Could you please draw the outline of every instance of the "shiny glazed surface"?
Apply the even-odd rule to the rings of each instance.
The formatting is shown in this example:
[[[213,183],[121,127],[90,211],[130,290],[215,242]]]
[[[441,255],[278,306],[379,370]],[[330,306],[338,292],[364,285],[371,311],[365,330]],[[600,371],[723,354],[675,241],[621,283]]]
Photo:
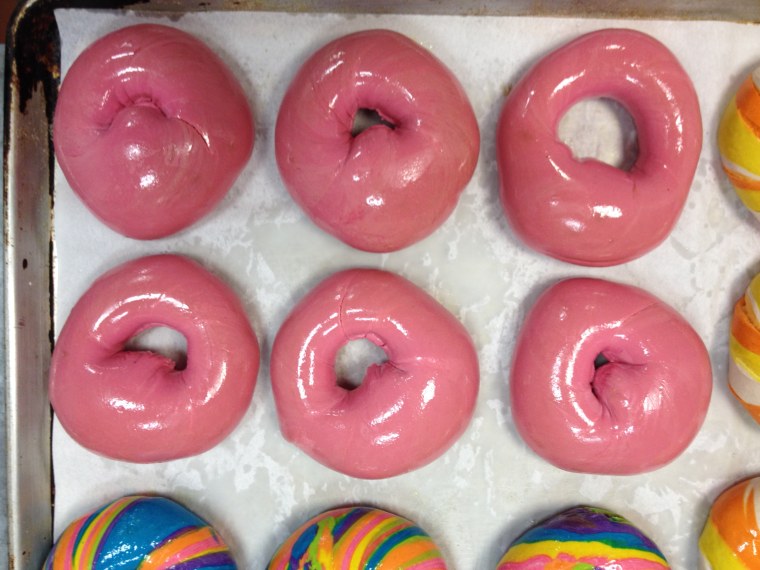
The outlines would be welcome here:
[[[520,331],[514,353],[510,381],[511,404],[516,427],[529,446],[538,454],[556,466],[571,471],[604,474],[634,474],[659,468],[678,456],[690,443],[702,425],[711,396],[712,374],[708,353],[699,336],[676,311],[642,289],[598,279],[577,278],[560,281],[545,291],[530,310]]]
[[[322,47],[304,63],[285,94],[277,119],[275,138],[276,159],[282,178],[292,197],[318,226],[355,248],[376,252],[394,251],[415,243],[433,232],[452,212],[475,167],[479,150],[478,124],[464,90],[449,70],[427,50],[403,35],[387,30],[369,30],[345,36]],[[360,109],[375,110],[387,124],[378,123],[352,136],[353,120]]]
[[[559,513],[530,529],[513,542],[497,566],[497,570],[544,570],[548,568],[571,570],[661,570],[670,568],[663,554],[653,541],[646,536],[629,521],[621,516],[601,508],[578,506]]]
[[[409,520],[382,510],[366,507],[333,509],[306,522],[280,546],[267,567],[270,570],[446,570],[446,565],[436,545],[427,533]]]
[[[272,386],[281,429],[284,436],[316,460],[337,471],[356,477],[372,479],[394,476],[421,467],[441,455],[464,431],[472,415],[478,390],[479,374],[477,356],[471,339],[464,327],[434,299],[408,281],[394,274],[380,270],[354,269],[340,272],[326,279],[299,302],[278,331],[273,346],[271,360]],[[337,351],[348,341],[367,338],[385,351],[388,361],[368,367],[361,385],[352,390],[339,386],[335,370]]]
[[[728,380],[731,391],[753,418],[756,422],[760,423],[760,275],[754,277],[746,289],[744,295],[735,303],[729,336],[729,351]]]
[[[56,157],[70,185],[92,212],[112,229],[132,238],[151,239],[170,235],[193,223],[209,212],[231,187],[251,155],[254,141],[253,119],[246,96],[237,80],[221,59],[204,44],[185,32],[162,25],[143,24],[120,29],[90,45],[76,60],[64,77],[55,111],[53,134]]]
[[[242,305],[230,288],[218,278],[193,261],[177,255],[157,255],[133,260],[115,268],[98,278],[79,300],[68,317],[55,345],[50,369],[50,399],[55,412],[65,430],[84,447],[111,458],[141,463],[164,461],[195,455],[213,447],[233,430],[250,405],[259,365],[259,347]],[[124,350],[125,344],[138,333],[157,326],[168,327],[184,335],[187,343],[187,365],[179,371],[172,359],[153,352]]]
[[[699,540],[700,555],[700,566],[701,570],[760,570],[760,525],[757,520],[760,515],[760,477],[755,477],[735,484],[723,492],[712,505],[709,516]]]
[[[213,528],[189,510],[167,498],[135,495],[121,498],[71,523],[64,531],[51,551],[42,570],[168,570],[172,569],[193,570],[236,570],[236,565],[226,544]]]
[[[512,88],[502,110],[497,133],[497,157],[503,208],[515,233],[530,247],[563,261],[590,266],[610,266],[639,257],[663,241],[675,225],[689,191],[701,149],[702,127],[698,100],[691,81],[673,55],[661,43],[642,33],[624,29],[609,29],[586,34],[544,57]],[[586,98],[610,98],[621,104],[633,118],[638,138],[638,158],[628,172],[592,159],[576,160],[568,147],[559,140],[556,129],[561,118],[572,105]]]
[[[723,169],[741,200],[753,213],[756,217],[760,218],[760,67],[745,79],[725,109],[719,126],[717,140]]]

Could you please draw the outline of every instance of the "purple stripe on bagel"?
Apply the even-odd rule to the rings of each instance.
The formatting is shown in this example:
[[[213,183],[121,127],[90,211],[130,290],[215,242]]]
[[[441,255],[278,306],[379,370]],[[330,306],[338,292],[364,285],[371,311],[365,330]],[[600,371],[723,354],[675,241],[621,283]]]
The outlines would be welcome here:
[[[173,565],[169,570],[198,570],[206,568],[220,570],[236,570],[237,566],[231,557],[228,552],[219,552],[209,554]]]
[[[178,537],[183,534],[196,528],[198,528],[194,526],[189,525],[184,527],[180,528],[163,539],[157,544],[155,548],[158,548],[164,545]]]
[[[623,533],[635,536],[643,546],[654,551],[659,551],[655,543],[624,517],[603,509],[586,506],[580,506],[568,510],[548,520],[540,525],[545,529],[554,529],[560,531],[567,531],[580,535],[585,535],[611,533]]]
[[[368,509],[364,508],[352,508],[346,512],[341,516],[336,517],[336,523],[332,533],[334,542],[337,543],[348,530],[361,518],[367,514]]]

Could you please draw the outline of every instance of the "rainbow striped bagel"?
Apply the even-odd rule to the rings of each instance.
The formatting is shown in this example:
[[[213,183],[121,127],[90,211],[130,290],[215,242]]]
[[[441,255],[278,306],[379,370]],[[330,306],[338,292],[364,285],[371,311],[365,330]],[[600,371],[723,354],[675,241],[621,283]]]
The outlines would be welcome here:
[[[738,195],[746,206],[760,219],[760,68],[758,68],[744,81],[724,111],[718,130],[718,145],[724,170]]]
[[[663,554],[654,543],[625,518],[604,509],[585,506],[579,506],[559,513],[527,531],[512,544],[497,566],[497,570],[542,570],[548,568],[560,570],[597,570],[601,569],[630,570],[660,570],[670,568]]]
[[[127,496],[106,505],[96,511],[77,520],[66,528],[51,551],[42,570],[236,570],[236,566],[226,545],[218,534],[204,521],[184,507],[167,498],[147,496]]]
[[[428,535],[411,521],[382,510],[365,507],[354,507],[331,510],[315,517],[304,524],[281,545],[269,563],[267,570],[446,570],[446,566],[436,545]]]
[[[757,520],[760,515],[760,476],[735,484],[720,494],[714,503],[699,541],[699,546],[701,555],[700,566],[701,570],[753,570],[760,569],[760,525]]]
[[[756,421],[760,424],[760,274],[752,279],[744,294],[735,304],[729,338],[729,350],[730,356],[728,368],[728,380],[731,391]]]

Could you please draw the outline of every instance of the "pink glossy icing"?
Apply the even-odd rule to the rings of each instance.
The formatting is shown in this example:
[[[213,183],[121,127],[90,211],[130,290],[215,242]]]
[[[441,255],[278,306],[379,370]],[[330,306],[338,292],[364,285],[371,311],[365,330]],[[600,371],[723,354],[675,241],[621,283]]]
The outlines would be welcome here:
[[[376,252],[386,252],[403,248],[429,235],[449,216],[474,170],[479,152],[479,130],[472,108],[457,79],[437,58],[409,38],[389,30],[369,30],[342,37],[321,48],[303,65],[287,90],[278,115],[275,136],[276,159],[283,181],[293,197],[318,226],[355,248]],[[351,131],[358,110],[374,110],[390,125],[376,124],[354,136]]]
[[[557,49],[537,63],[510,92],[501,114],[497,135],[497,152],[503,208],[516,234],[531,248],[565,261],[589,266],[608,266],[637,258],[661,243],[671,231],[682,209],[694,175],[702,143],[702,129],[699,105],[692,83],[674,56],[661,43],[643,33],[624,29],[609,29],[587,34]],[[557,125],[568,108],[582,99],[608,97],[623,105],[634,119],[640,153],[628,172],[592,159],[574,159],[570,149],[557,138]]]
[[[278,332],[272,349],[271,368],[273,391],[281,428],[285,437],[324,465],[351,476],[371,479],[394,476],[421,467],[441,455],[464,431],[472,415],[478,390],[479,372],[475,349],[465,328],[434,299],[408,281],[388,271],[353,269],[338,273],[324,280],[295,307]],[[334,366],[337,352],[344,344],[355,339],[367,339],[383,349],[387,356],[387,362],[369,367],[360,386],[352,390],[339,386]]]
[[[534,451],[556,466],[571,471],[607,474],[631,474],[657,469],[677,457],[691,442],[704,420],[712,389],[712,374],[708,354],[699,336],[676,311],[642,289],[597,279],[579,278],[559,282],[544,292],[529,312],[518,337],[512,364],[510,387],[513,415],[518,431]],[[607,362],[595,368],[595,361],[600,354]]]
[[[112,229],[132,238],[149,239],[170,235],[191,224],[209,212],[232,186],[251,154],[254,140],[253,120],[246,96],[234,75],[207,46],[189,34],[167,26],[144,24],[124,28],[105,36],[91,45],[78,57],[65,76],[56,106],[53,130],[56,157],[70,185],[92,212]]]
[[[230,433],[242,417],[251,401],[259,365],[259,347],[240,301],[226,284],[193,261],[177,255],[159,255],[133,260],[111,270],[97,279],[72,309],[55,344],[50,373],[50,399],[56,414],[65,430],[84,447],[108,457],[135,462],[157,462],[195,455],[213,447]],[[173,359],[148,351],[126,351],[123,346],[136,334],[157,326],[166,326],[183,334],[187,342],[187,366],[177,371]]]

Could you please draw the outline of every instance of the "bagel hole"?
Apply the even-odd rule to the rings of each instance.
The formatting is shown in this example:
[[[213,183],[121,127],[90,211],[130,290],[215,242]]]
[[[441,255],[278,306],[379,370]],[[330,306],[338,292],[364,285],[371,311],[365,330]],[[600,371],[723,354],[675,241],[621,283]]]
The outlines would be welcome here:
[[[369,366],[382,364],[387,361],[387,356],[383,349],[367,339],[351,340],[340,348],[336,355],[335,368],[338,386],[347,390],[354,390],[361,385]]]
[[[584,99],[571,106],[559,121],[557,135],[564,144],[569,147],[574,157],[579,160],[587,158],[592,158],[628,172],[638,159],[638,141],[636,128],[633,119],[626,109],[615,100],[607,98],[596,99]]]
[[[610,361],[604,354],[599,353],[595,358],[593,363],[595,372],[610,362]],[[599,399],[600,398],[595,381],[596,377],[595,376],[591,383],[591,389],[593,394],[595,398]]]
[[[604,355],[605,354],[599,353],[594,360],[594,366],[595,370],[596,370],[609,363],[609,359]]]
[[[174,361],[175,365],[175,370],[179,371],[184,370],[187,366],[187,342],[185,337],[179,332],[169,327],[157,326],[143,331],[131,338],[125,345],[125,350],[132,351],[148,351],[159,354]]]
[[[354,138],[372,126],[381,125],[386,126],[392,130],[395,129],[395,125],[383,117],[377,110],[368,108],[359,108],[354,116],[352,125],[351,134]]]

